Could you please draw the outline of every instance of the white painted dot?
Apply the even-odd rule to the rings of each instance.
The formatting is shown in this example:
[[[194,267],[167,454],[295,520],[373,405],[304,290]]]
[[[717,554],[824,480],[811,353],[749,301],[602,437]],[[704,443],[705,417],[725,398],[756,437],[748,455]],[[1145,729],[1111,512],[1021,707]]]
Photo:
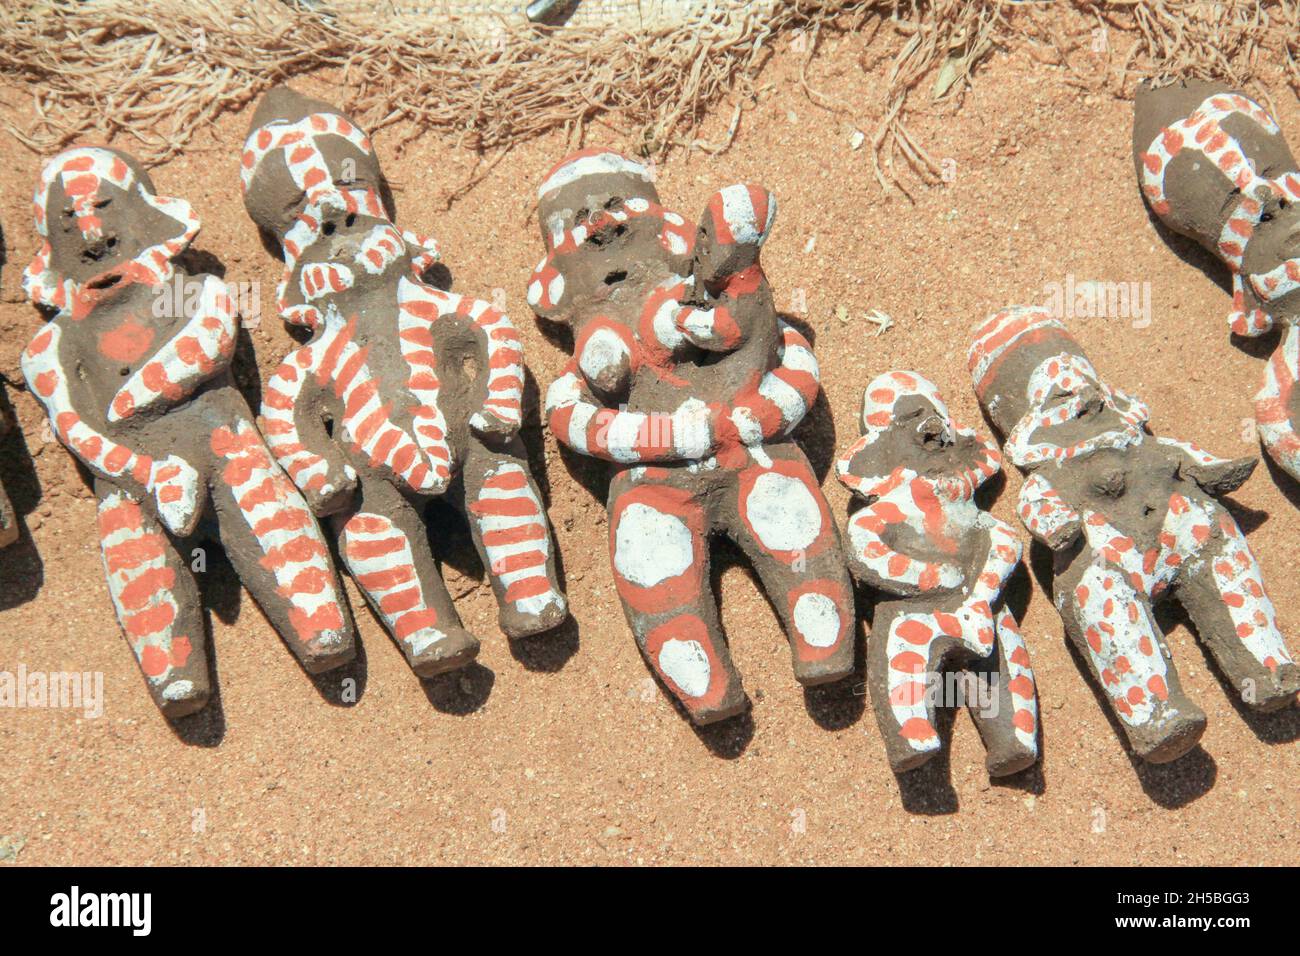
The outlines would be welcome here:
[[[834,601],[827,595],[815,592],[806,592],[798,598],[793,609],[794,624],[804,641],[814,647],[822,648],[834,645],[839,636],[841,621],[839,611]]]
[[[805,549],[817,539],[822,529],[821,511],[815,498],[804,483],[792,477],[773,472],[769,472],[758,476],[743,505],[750,524],[763,545],[773,551],[791,551]]]
[[[580,359],[580,366],[587,381],[594,381],[616,369],[625,362],[630,362],[630,351],[625,341],[612,329],[601,328],[594,331],[585,343]]]
[[[617,571],[623,578],[640,587],[652,587],[687,570],[693,562],[692,534],[682,520],[635,501],[620,513],[615,537],[614,565]]]
[[[659,652],[658,658],[660,669],[689,697],[699,697],[706,693],[710,684],[711,668],[707,653],[698,641],[670,638],[664,642]]]

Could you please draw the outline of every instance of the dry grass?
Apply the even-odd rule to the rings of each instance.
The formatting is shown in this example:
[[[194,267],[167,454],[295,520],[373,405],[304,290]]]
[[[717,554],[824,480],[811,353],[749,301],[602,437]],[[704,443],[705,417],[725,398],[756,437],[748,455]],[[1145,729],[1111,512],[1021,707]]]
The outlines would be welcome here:
[[[593,124],[617,123],[645,155],[660,155],[674,146],[724,150],[754,94],[754,81],[778,37],[800,37],[811,62],[824,32],[868,32],[873,59],[862,66],[886,74],[880,103],[850,108],[802,81],[811,100],[869,127],[876,177],[887,191],[909,177],[931,184],[940,178],[940,168],[908,129],[907,116],[918,109],[956,109],[983,57],[1017,37],[1027,42],[1033,55],[1064,67],[1078,86],[1128,96],[1140,76],[1203,76],[1249,86],[1262,55],[1276,56],[1300,88],[1300,0],[1250,3],[1233,0],[1067,0],[1084,18],[1062,16],[1060,5],[1000,0],[796,0],[755,11],[743,2],[716,4],[714,14],[685,28],[542,27],[504,23],[489,35],[453,19],[435,26],[399,17],[329,18],[273,0],[155,0],[142,4],[56,0],[26,5],[0,0],[0,71],[32,90],[34,119],[26,128],[9,130],[30,149],[47,154],[83,138],[120,139],[148,163],[161,162],[181,151],[193,134],[222,111],[239,107],[273,84],[318,69],[336,70],[347,107],[374,130],[404,119],[420,130],[435,129],[484,154],[556,128],[580,144]],[[716,144],[696,138],[700,121],[730,95],[733,101],[726,139]]]

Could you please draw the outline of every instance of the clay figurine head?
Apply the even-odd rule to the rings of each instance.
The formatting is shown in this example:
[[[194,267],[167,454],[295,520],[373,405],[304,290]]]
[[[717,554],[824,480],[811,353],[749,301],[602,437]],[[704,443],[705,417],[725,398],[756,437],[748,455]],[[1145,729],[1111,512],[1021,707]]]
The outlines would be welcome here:
[[[1007,436],[1005,449],[1010,460],[1024,468],[1046,461],[1062,460],[1104,447],[1121,448],[1137,440],[1150,416],[1144,403],[1104,384],[1077,342],[1061,322],[1042,307],[1013,306],[996,313],[979,330],[967,358],[977,394],[997,428]]]
[[[241,176],[246,209],[259,228],[279,240],[287,266],[276,296],[284,320],[314,328],[320,320],[316,300],[375,282],[394,268],[420,271],[439,257],[435,243],[394,227],[382,173],[367,135],[335,107],[277,86],[264,97],[255,113],[241,157]]]
[[[946,404],[933,383],[916,373],[894,370],[876,377],[865,390],[861,418],[862,436],[837,466],[841,478],[854,492],[870,500],[902,481],[918,479],[967,496],[996,470],[1001,457],[994,445],[971,428],[964,428],[955,423]]]
[[[694,252],[692,273],[697,283],[715,291],[713,285],[753,267],[758,261],[760,251],[768,236],[775,218],[777,206],[775,197],[761,186],[738,184],[726,187],[714,194],[700,221]]]
[[[69,311],[78,318],[87,314],[92,305],[124,283],[156,281],[170,269],[170,260],[191,243],[200,225],[186,200],[157,196],[151,179],[132,157],[109,148],[78,147],[61,152],[44,165],[33,199],[35,225],[44,242],[23,275],[23,287],[36,305]]]

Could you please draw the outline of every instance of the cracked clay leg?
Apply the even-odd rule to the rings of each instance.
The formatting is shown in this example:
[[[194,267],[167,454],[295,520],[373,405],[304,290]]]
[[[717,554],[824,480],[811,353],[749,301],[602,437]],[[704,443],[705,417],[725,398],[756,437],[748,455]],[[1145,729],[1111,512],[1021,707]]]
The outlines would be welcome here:
[[[97,521],[104,567],[115,611],[157,706],[169,720],[198,711],[208,702],[210,691],[204,619],[198,589],[184,556],[155,519],[144,511],[134,499],[97,481],[99,500]]]
[[[756,449],[759,461],[739,474],[737,508],[723,512],[734,540],[746,552],[790,640],[795,677],[807,687],[847,677],[854,669],[854,638],[856,623],[852,589],[836,529],[816,478],[802,451],[792,443]]]
[[[690,491],[647,481],[635,482],[630,469],[615,476],[610,489],[610,549],[616,587],[642,654],[698,726],[713,723],[743,712],[747,700],[722,634],[709,574],[709,546],[703,508]]]
[[[1215,509],[1219,534],[1210,539],[1200,557],[1204,562],[1186,570],[1176,596],[1188,613],[1200,637],[1239,696],[1252,710],[1273,711],[1294,701],[1300,688],[1300,668],[1293,660],[1278,629],[1274,608],[1264,589],[1259,567],[1234,519],[1224,510]]]
[[[435,562],[424,523],[417,509],[385,480],[363,480],[357,509],[334,519],[339,535],[339,551],[356,583],[401,648],[411,668],[423,679],[469,664],[478,654],[479,640],[463,628]]]
[[[567,618],[567,604],[556,577],[555,548],[537,485],[529,472],[522,444],[517,437],[505,450],[490,450],[473,441],[463,468],[465,487],[465,504],[471,531],[500,609],[500,628],[513,639],[551,630]]]
[[[1182,693],[1176,670],[1168,656],[1147,597],[1136,592],[1122,569],[1095,558],[1084,548],[1054,581],[1054,596],[1068,635],[1084,658],[1137,756],[1153,763],[1165,763],[1183,755],[1199,741],[1207,722],[1204,713]]]

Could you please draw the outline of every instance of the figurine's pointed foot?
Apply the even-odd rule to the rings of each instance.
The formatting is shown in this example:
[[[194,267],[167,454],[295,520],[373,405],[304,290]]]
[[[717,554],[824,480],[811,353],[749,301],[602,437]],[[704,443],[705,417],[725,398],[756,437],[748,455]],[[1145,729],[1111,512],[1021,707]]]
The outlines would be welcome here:
[[[568,619],[568,605],[564,596],[552,591],[542,600],[535,604],[526,605],[523,601],[515,602],[501,608],[499,622],[502,631],[511,639],[521,638],[539,634],[552,630]]]
[[[313,675],[320,674],[351,663],[356,657],[355,639],[351,632],[343,631],[332,631],[319,633],[311,642],[303,647],[299,654],[300,663],[308,673]]]
[[[158,687],[152,688],[156,704],[166,719],[172,721],[192,714],[204,708],[210,701],[210,687],[206,679],[202,681],[186,677],[177,677]]]
[[[480,641],[472,634],[461,628],[449,628],[445,630],[425,628],[403,639],[402,644],[412,670],[421,678],[429,678],[458,669],[472,662],[479,655]]]
[[[1207,724],[1206,715],[1197,708],[1193,708],[1165,724],[1158,735],[1145,740],[1133,740],[1134,753],[1148,763],[1155,764],[1169,763],[1185,755],[1197,745],[1203,734]]]
[[[1297,695],[1300,691],[1300,666],[1292,662],[1276,665],[1270,679],[1266,679],[1253,695],[1243,694],[1243,699],[1252,710],[1259,713],[1271,713],[1296,704]]]

